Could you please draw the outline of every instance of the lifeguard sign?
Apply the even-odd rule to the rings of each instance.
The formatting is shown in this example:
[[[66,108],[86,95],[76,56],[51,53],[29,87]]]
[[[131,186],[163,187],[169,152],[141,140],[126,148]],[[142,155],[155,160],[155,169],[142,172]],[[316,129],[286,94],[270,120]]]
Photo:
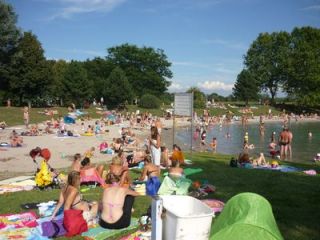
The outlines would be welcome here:
[[[193,93],[176,93],[174,97],[174,115],[179,116],[185,116],[192,117],[193,113]]]
[[[175,116],[182,116],[191,117],[191,125],[190,150],[192,155],[192,147],[193,143],[192,141],[193,117],[193,92],[191,93],[176,93],[174,96],[174,104],[173,123],[173,145],[175,142]]]

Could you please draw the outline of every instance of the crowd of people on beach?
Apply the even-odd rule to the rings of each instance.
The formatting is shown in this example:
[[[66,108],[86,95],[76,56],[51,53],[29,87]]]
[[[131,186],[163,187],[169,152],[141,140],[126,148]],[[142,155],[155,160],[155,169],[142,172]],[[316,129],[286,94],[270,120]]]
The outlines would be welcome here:
[[[95,218],[99,211],[99,225],[104,228],[113,229],[120,229],[129,226],[134,199],[134,197],[140,194],[132,189],[135,182],[144,182],[146,186],[146,194],[150,196],[156,195],[161,185],[160,176],[162,169],[167,169],[170,176],[175,178],[183,177],[184,155],[181,149],[178,145],[174,144],[171,152],[165,147],[161,141],[161,132],[163,125],[159,118],[155,118],[150,115],[149,118],[141,118],[136,116],[134,120],[129,115],[130,126],[121,128],[119,132],[120,138],[114,138],[111,144],[103,140],[97,150],[103,153],[109,149],[113,152],[111,164],[104,163],[95,164],[91,163],[91,159],[96,152],[96,147],[91,147],[82,154],[78,153],[75,154],[67,176],[63,176],[48,164],[52,153],[46,148],[42,149],[38,147],[30,151],[30,156],[37,167],[37,171],[35,177],[35,181],[39,189],[44,190],[56,187],[60,187],[61,189],[58,202],[51,218],[54,220],[61,207],[64,211],[72,209],[83,211],[83,217],[88,222]],[[80,190],[80,185],[97,184],[104,188],[100,202],[89,202],[83,199]],[[144,142],[135,137],[133,130],[137,126],[141,127],[141,124],[147,124],[150,129],[150,135]],[[140,177],[136,179],[131,179],[130,169],[138,167],[142,169]],[[94,133],[98,133],[95,127],[88,126],[87,132],[89,128]],[[36,163],[38,156],[42,158],[41,164]],[[99,120],[94,123],[98,124]]]

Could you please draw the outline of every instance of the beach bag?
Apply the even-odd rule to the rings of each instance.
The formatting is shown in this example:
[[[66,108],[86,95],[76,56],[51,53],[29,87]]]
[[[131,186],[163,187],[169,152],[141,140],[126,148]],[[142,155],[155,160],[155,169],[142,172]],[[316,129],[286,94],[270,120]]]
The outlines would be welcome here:
[[[79,235],[84,232],[88,231],[88,227],[87,223],[84,219],[82,214],[83,212],[84,211],[74,209],[64,210],[64,215],[63,224],[65,228],[66,232],[65,236],[68,237]]]
[[[58,219],[60,220],[44,222],[41,224],[42,232],[43,232],[42,235],[50,238],[54,238],[62,236],[66,234],[66,231],[63,225],[63,219]]]
[[[159,189],[161,184],[159,178],[157,177],[152,177],[148,179],[146,183],[146,191],[147,195],[152,196],[156,195]]]

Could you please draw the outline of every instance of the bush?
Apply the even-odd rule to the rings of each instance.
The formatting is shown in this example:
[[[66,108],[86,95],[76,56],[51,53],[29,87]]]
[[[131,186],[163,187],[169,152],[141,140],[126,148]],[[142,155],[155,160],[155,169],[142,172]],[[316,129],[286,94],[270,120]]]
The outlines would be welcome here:
[[[150,94],[146,94],[142,96],[140,100],[139,105],[141,107],[150,109],[153,108],[159,108],[160,106],[160,100],[155,96]]]

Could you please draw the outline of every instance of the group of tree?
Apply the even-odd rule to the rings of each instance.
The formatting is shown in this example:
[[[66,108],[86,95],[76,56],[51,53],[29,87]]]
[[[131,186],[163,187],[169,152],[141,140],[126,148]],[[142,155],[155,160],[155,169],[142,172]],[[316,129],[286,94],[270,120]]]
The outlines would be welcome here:
[[[261,92],[268,92],[272,102],[280,90],[299,103],[306,105],[313,106],[319,105],[320,101],[320,29],[309,27],[302,27],[300,28],[294,28],[291,33],[285,32],[261,33],[251,45],[244,58],[244,64],[245,68],[239,73],[233,91],[234,96],[238,99],[248,102],[250,100],[257,100]]]
[[[170,68],[171,64],[168,60],[163,50],[150,47],[139,47],[135,45],[125,44],[109,48],[105,58],[99,57],[82,61],[49,60],[45,58],[43,49],[40,42],[32,32],[24,32],[16,26],[17,17],[11,5],[7,4],[4,0],[0,0],[0,101],[4,102],[7,98],[20,105],[26,102],[41,103],[55,102],[61,105],[65,105],[72,102],[79,106],[88,101],[103,97],[108,106],[113,107],[121,103],[130,102],[147,94],[151,94],[160,98],[168,95],[167,90],[170,84],[169,79],[173,77]]]

